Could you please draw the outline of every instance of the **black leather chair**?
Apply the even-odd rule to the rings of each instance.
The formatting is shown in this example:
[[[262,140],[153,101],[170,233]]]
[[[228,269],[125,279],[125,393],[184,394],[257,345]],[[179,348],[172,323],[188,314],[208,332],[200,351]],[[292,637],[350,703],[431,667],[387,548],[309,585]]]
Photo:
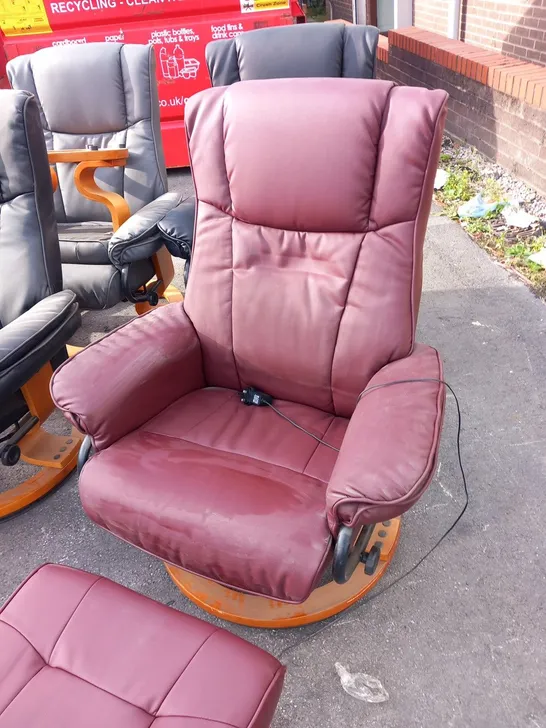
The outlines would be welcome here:
[[[55,213],[58,225],[65,287],[77,293],[80,306],[87,309],[105,309],[125,300],[134,301],[140,314],[163,297],[169,301],[181,300],[181,294],[170,285],[174,275],[173,265],[156,223],[181,202],[180,194],[167,191],[167,178],[160,130],[154,50],[152,46],[109,43],[92,43],[79,46],[56,46],[15,58],[8,63],[7,72],[12,87],[33,93],[37,99],[50,163],[55,165]]]
[[[241,81],[260,79],[306,77],[339,77],[371,79],[375,78],[376,56],[379,33],[377,27],[337,23],[312,23],[268,28],[246,32],[233,39],[213,41],[206,46],[206,60],[212,86],[224,86]],[[189,270],[189,261],[193,239],[195,204],[194,200],[188,200],[165,216],[158,226],[172,255],[187,258],[186,277]],[[311,126],[314,120],[308,119]]]
[[[77,453],[81,439],[77,433],[67,437],[55,436],[42,429],[41,424],[54,410],[49,391],[52,369],[67,358],[65,343],[81,324],[75,293],[63,289],[59,244],[53,205],[53,191],[38,106],[32,95],[22,91],[0,90],[0,267],[2,278],[0,289],[0,459],[3,466],[14,466],[21,458],[32,464],[42,466],[42,470],[16,487],[0,491],[0,518],[11,514],[42,496],[63,480],[76,465]]]
[[[246,32],[232,39],[213,41],[206,46],[206,60],[212,86],[225,86],[239,81],[259,79],[307,77],[339,77],[371,79],[375,77],[376,55],[379,33],[377,27],[334,23],[311,23],[267,28]]]

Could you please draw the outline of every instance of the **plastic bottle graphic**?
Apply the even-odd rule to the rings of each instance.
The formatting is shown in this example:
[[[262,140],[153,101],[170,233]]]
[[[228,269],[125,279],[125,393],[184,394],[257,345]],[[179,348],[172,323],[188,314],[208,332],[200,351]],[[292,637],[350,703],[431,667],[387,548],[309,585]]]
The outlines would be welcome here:
[[[163,77],[170,78],[168,65],[167,58],[167,51],[165,47],[162,47],[159,54],[161,69]]]
[[[173,56],[172,56],[167,59],[168,78],[172,79],[176,79],[178,76],[178,67],[176,61]]]
[[[185,59],[184,52],[181,47],[177,44],[174,49],[172,57],[175,60],[177,69],[176,76],[180,77],[185,67]]]

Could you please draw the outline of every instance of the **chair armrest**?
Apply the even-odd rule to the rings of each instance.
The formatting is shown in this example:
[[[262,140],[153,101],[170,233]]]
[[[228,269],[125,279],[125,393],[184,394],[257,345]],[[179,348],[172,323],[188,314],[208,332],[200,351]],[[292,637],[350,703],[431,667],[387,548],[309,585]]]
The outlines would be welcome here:
[[[48,160],[50,164],[63,163],[96,162],[109,162],[112,166],[125,165],[129,155],[129,150],[125,147],[121,148],[103,149],[84,149],[48,150]]]
[[[95,173],[98,168],[121,166],[125,166],[130,152],[125,148],[115,148],[113,149],[82,149],[52,150],[48,151],[48,159],[50,164],[65,163],[71,163],[76,164],[74,171],[74,184],[82,196],[106,206],[111,216],[113,227],[116,231],[130,216],[130,209],[128,204],[122,196],[114,192],[99,187],[94,178]]]
[[[169,192],[162,195],[146,205],[135,213],[117,229],[109,241],[108,248],[109,257],[114,265],[121,267],[132,262],[149,258],[157,252],[163,245],[164,241],[158,226],[167,214],[180,203],[181,197],[179,193]]]
[[[196,205],[193,197],[182,202],[165,216],[158,226],[160,232],[167,248],[173,257],[178,257],[188,259],[191,257],[191,252],[193,245]]]
[[[437,382],[411,382],[378,389],[361,397],[350,420],[327,490],[327,510],[330,529],[336,536],[340,523],[352,527],[381,522],[398,516],[407,510],[420,498],[434,475],[443,417],[445,398],[445,386]],[[428,378],[442,379],[442,366],[438,353],[430,347],[418,345],[410,356],[387,365],[372,378],[364,392],[372,387],[399,380]]]
[[[55,293],[40,301],[12,322],[0,329],[0,410],[3,401],[23,386],[45,365],[62,350],[70,337],[77,329],[81,322],[75,294],[71,291],[67,290]]]
[[[0,329],[0,373],[16,365],[30,353],[65,321],[77,313],[78,308],[75,294],[67,290],[55,293],[43,299],[6,326]]]
[[[59,367],[52,380],[51,392],[54,403],[80,431],[90,436],[96,450],[102,450],[149,420],[182,396],[204,386],[201,351],[199,339],[181,304],[174,303],[162,307],[131,321],[84,349]]]

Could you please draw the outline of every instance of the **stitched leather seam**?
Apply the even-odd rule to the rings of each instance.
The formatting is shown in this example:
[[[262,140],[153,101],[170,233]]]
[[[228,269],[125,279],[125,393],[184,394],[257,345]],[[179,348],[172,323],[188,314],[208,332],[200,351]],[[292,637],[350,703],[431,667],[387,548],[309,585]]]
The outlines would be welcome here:
[[[303,475],[311,480],[316,481],[316,484],[327,485],[327,482],[313,476],[306,474],[299,470],[296,470],[287,466],[271,462],[249,455],[241,453],[237,453],[217,447],[202,444],[198,442],[187,439],[183,437],[162,433],[156,433],[146,430],[143,432],[184,442],[190,445],[194,445],[202,449],[229,455],[240,458],[245,458],[261,464],[266,464],[285,471],[299,475]]]
[[[97,576],[91,584],[86,590],[78,602],[67,621],[65,625],[58,636],[54,644],[49,657],[47,661],[47,664],[53,667],[51,664],[51,660],[53,659],[54,653],[60,640],[65,632],[72,619],[75,615],[84,600],[88,595],[91,590],[103,577]]]
[[[5,707],[0,713],[0,718],[5,712],[14,702],[28,686],[37,676],[43,670],[48,666],[45,663],[32,677],[29,681],[25,683],[12,699]]]
[[[45,664],[41,667],[45,667],[47,664],[47,662],[30,641],[22,632],[9,622],[8,622],[0,618],[0,623],[5,625],[9,627],[22,637],[25,641],[42,661]]]
[[[35,91],[36,100],[44,118],[46,129],[51,135],[51,142],[52,152],[55,148],[54,143],[54,133],[47,119],[45,110],[41,102],[37,89],[32,62],[32,57],[29,62],[30,71]],[[58,182],[58,196],[60,200],[65,221],[67,221],[67,216],[62,193],[60,176],[57,173]],[[56,172],[57,172],[57,164],[54,165]]]
[[[162,706],[170,694],[177,684],[183,677],[189,667],[193,661],[201,651],[206,643],[210,640],[213,635],[220,631],[218,628],[214,628],[213,630],[206,638],[197,649],[192,656],[185,666],[180,674],[176,679],[167,692],[153,715],[157,717],[160,710]],[[174,716],[169,716],[159,716],[162,717],[172,717]],[[197,718],[199,716],[191,716]]]
[[[302,473],[303,474],[307,475],[306,470],[317,451],[321,443],[315,440],[316,444],[308,460],[307,461]],[[325,440],[327,434],[334,422],[336,417],[332,415],[330,421],[323,432],[320,436],[321,440]]]
[[[24,103],[22,113],[25,136],[27,147],[27,152],[32,170],[33,180],[33,193],[35,205],[35,212],[39,227],[41,242],[41,252],[45,275],[50,293],[54,293],[55,291],[51,283],[45,252],[45,238],[38,200],[36,184],[37,179],[35,166],[33,156],[31,152],[28,131],[26,115],[27,107],[32,97],[29,95]],[[55,229],[54,234],[59,235]]]
[[[112,273],[108,283],[106,298],[104,305],[102,306],[102,310],[105,310],[109,308],[110,293],[112,288],[113,282],[120,271],[116,267]]]
[[[149,716],[152,720],[149,727],[150,728],[155,719],[155,716],[139,706],[112,692],[101,686],[97,685],[89,680],[60,666],[45,665],[53,670],[57,670],[66,674],[90,686],[95,689],[100,691],[115,698],[121,702],[126,704],[137,710],[142,712]],[[99,581],[104,577],[98,577]]]
[[[203,424],[206,420],[215,415],[229,403],[238,394],[234,392],[224,401],[218,407],[196,423],[186,432],[186,436],[196,428]],[[161,436],[164,433],[146,429],[146,426],[150,424],[149,421],[140,428],[142,431]],[[160,414],[164,414],[169,409],[178,403],[174,402]],[[185,439],[169,435],[165,435],[177,439]],[[192,442],[194,441],[188,440],[186,442]],[[194,442],[195,445],[200,443]]]
[[[394,83],[389,90],[382,111],[378,137],[376,147],[376,160],[374,172],[374,185],[371,197],[370,206],[368,214],[368,223],[367,228],[362,234],[362,239],[355,258],[354,264],[346,294],[343,309],[340,316],[333,348],[330,370],[330,391],[333,411],[337,416],[337,412],[334,400],[333,375],[334,366],[337,344],[352,285],[360,257],[362,253],[365,243],[367,234],[371,232],[370,227],[372,220],[372,209],[374,206],[375,195],[377,186],[379,157],[379,145],[383,136],[386,111],[388,107],[390,99],[390,95],[394,87]]]
[[[257,721],[260,716],[260,710],[268,698],[273,689],[276,685],[278,681],[283,679],[284,673],[284,666],[279,666],[272,678],[268,687],[258,705],[255,712],[250,721],[247,728],[253,728],[257,725]]]

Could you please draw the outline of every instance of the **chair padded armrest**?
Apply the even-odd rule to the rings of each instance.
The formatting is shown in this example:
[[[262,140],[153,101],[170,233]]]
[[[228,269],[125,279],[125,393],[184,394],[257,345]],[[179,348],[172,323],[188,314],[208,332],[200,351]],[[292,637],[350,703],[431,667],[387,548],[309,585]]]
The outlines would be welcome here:
[[[108,248],[109,257],[114,265],[121,267],[133,262],[149,258],[157,252],[164,243],[158,225],[167,213],[179,204],[181,200],[180,194],[173,192],[167,192],[146,205],[135,213],[118,228],[109,241]]]
[[[158,225],[166,246],[172,256],[190,259],[193,242],[196,206],[195,199],[192,198],[184,201],[164,216],[162,220]]]
[[[53,332],[59,328],[64,321],[72,317],[77,310],[76,296],[72,291],[64,290],[46,297],[5,327],[0,328],[0,373],[20,362]]]
[[[341,523],[351,527],[381,522],[400,515],[411,507],[422,495],[434,475],[442,425],[445,399],[445,386],[437,382],[408,382],[377,389],[361,397],[350,420],[327,490],[328,523],[335,535]],[[418,345],[410,356],[387,365],[371,379],[366,389],[394,381],[425,378],[442,379],[442,366],[438,353],[430,347]]]
[[[131,321],[84,349],[59,367],[52,380],[51,391],[54,402],[80,431],[91,436],[96,451],[104,449],[120,438],[139,427],[185,394],[205,386],[200,343],[192,324],[185,312],[182,304],[173,303],[161,307]]]

